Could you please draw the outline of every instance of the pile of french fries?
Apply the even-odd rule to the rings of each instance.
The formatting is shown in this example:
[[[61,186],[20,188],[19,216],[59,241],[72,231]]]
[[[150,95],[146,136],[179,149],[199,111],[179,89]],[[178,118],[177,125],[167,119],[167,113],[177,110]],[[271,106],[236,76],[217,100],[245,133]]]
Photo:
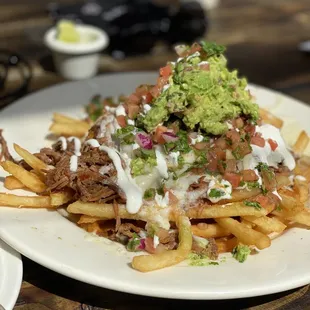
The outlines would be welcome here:
[[[142,272],[146,272],[174,265],[186,259],[191,251],[193,235],[205,238],[215,238],[220,253],[230,252],[239,243],[255,247],[260,250],[270,247],[273,236],[278,236],[288,229],[299,224],[310,227],[310,213],[306,206],[309,199],[310,167],[310,158],[302,155],[309,142],[309,138],[305,131],[302,131],[292,149],[298,156],[296,167],[293,173],[305,177],[293,179],[293,188],[288,187],[291,182],[288,177],[278,181],[278,192],[282,199],[279,208],[272,205],[259,209],[243,204],[244,200],[257,196],[261,191],[256,188],[249,190],[233,190],[232,199],[223,203],[181,210],[174,206],[169,209],[168,221],[176,223],[179,234],[179,244],[177,250],[171,250],[158,254],[135,256],[132,262],[132,267]],[[23,189],[33,192],[37,196],[20,196],[10,193],[0,193],[0,206],[35,208],[47,208],[56,209],[65,205],[69,213],[81,215],[78,224],[89,232],[98,232],[107,222],[116,218],[116,212],[113,204],[88,203],[80,201],[73,201],[73,193],[69,190],[45,195],[46,187],[44,182],[46,170],[55,168],[48,166],[35,156],[18,145],[14,144],[14,149],[33,170],[28,171],[13,162],[7,161],[1,162],[2,168],[10,174],[5,178],[4,185],[8,190]],[[89,128],[89,124],[83,121],[73,119],[63,115],[55,113],[50,131],[57,135],[84,137]],[[117,213],[121,219],[148,221],[156,216],[162,216],[163,209],[159,207],[148,208],[144,205],[137,214],[129,214],[124,205],[119,205]],[[283,125],[283,121],[265,110],[261,109],[261,116],[264,123],[269,123],[279,128]],[[206,223],[205,219],[212,219],[212,223]]]

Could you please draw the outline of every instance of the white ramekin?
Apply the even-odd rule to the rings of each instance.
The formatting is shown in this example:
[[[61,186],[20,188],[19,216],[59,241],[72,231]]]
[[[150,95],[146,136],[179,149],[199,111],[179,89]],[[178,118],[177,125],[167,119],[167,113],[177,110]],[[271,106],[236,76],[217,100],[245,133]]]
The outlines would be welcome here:
[[[106,33],[99,28],[87,25],[76,25],[76,28],[82,37],[87,35],[96,36],[94,40],[89,42],[71,43],[62,42],[56,39],[57,30],[56,27],[51,28],[45,33],[44,40],[46,46],[52,51],[54,63],[57,71],[66,79],[75,80],[86,79],[92,77],[97,73],[101,51],[108,46],[109,39]]]

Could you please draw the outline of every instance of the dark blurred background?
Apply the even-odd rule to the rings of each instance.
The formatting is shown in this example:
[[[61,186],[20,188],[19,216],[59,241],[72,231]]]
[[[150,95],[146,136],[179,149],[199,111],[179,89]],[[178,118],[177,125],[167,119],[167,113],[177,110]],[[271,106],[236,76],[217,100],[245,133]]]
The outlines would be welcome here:
[[[190,41],[200,37],[226,45],[230,67],[239,69],[241,74],[247,76],[250,82],[259,84],[285,92],[310,104],[310,58],[308,54],[299,50],[298,44],[310,38],[310,0],[189,0],[185,1],[171,0],[134,0],[130,1],[114,0],[100,1],[106,6],[113,6],[125,2],[131,7],[130,15],[123,23],[124,29],[153,20],[154,31],[150,34],[149,30],[136,33],[131,33],[116,37],[121,28],[111,27],[111,23],[102,27],[109,27],[108,32],[114,37],[112,46],[101,55],[100,73],[122,71],[153,70],[175,57],[170,48],[175,43],[183,40]],[[18,1],[1,0],[0,5],[0,48],[16,52],[29,61],[33,72],[33,76],[28,91],[32,91],[63,81],[54,71],[50,53],[44,46],[42,40],[44,32],[51,26],[61,13],[75,16],[80,7],[75,6],[86,1],[59,0],[52,3],[46,0]],[[17,70],[10,70],[2,86],[2,93],[14,88],[21,80]],[[87,22],[101,25],[96,14],[81,17]],[[158,22],[167,19],[167,14],[175,16],[166,35],[167,24]],[[206,31],[199,35],[204,26]],[[118,52],[125,45],[125,51]]]

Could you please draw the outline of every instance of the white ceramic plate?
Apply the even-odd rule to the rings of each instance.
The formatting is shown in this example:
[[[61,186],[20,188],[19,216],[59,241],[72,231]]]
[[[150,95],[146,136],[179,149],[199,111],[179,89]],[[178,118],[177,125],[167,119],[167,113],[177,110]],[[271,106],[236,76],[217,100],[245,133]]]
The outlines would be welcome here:
[[[132,270],[129,265],[132,256],[124,251],[121,245],[113,244],[107,240],[90,236],[56,212],[44,210],[31,210],[0,208],[0,237],[13,247],[26,256],[42,265],[67,276],[92,284],[103,287],[131,293],[161,297],[189,299],[222,299],[246,297],[273,293],[301,286],[310,282],[310,230],[294,229],[272,242],[272,246],[257,255],[251,256],[242,265],[227,255],[226,262],[221,262],[218,266],[198,267],[188,267],[185,262],[178,266],[145,274]],[[78,116],[83,114],[82,108],[93,94],[99,93],[113,96],[122,93],[128,93],[141,83],[155,82],[155,76],[151,73],[132,73],[128,74],[103,76],[86,82],[69,83],[54,87],[24,98],[0,113],[0,124],[5,130],[5,135],[10,143],[15,142],[34,152],[47,143],[44,139],[50,124],[52,113],[56,111]],[[253,91],[260,104],[273,110],[287,120],[290,129],[284,129],[289,133],[288,140],[293,140],[298,134],[298,126],[305,127],[310,133],[310,108],[297,101],[266,89],[254,86]],[[294,117],[299,122],[294,122]]]
[[[19,293],[22,279],[23,271],[22,263],[20,254],[11,248],[0,239],[0,304],[7,310],[13,309]]]

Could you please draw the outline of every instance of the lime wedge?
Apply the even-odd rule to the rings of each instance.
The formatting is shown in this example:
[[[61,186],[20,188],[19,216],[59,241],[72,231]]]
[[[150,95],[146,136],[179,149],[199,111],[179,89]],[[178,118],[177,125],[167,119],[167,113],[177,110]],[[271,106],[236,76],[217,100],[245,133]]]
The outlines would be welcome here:
[[[61,20],[57,25],[57,39],[63,42],[72,43],[78,43],[80,40],[80,35],[77,30],[74,23],[72,21],[66,20]]]

